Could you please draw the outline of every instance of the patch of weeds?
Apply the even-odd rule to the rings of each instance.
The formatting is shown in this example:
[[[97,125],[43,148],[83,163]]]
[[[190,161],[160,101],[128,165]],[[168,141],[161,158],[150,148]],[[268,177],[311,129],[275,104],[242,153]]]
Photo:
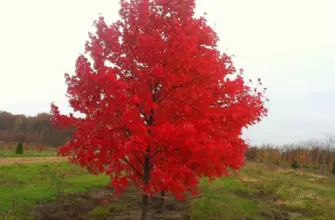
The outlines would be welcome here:
[[[95,208],[91,211],[88,213],[88,217],[91,218],[98,218],[105,217],[111,214],[112,213],[119,213],[126,210],[128,208],[126,205],[122,204],[114,203],[116,204],[109,204],[101,206],[99,206]]]
[[[33,219],[30,214],[30,209],[27,207],[16,203],[16,201],[12,201],[12,205],[8,210],[1,212],[0,213],[0,217],[1,217],[5,220],[18,220],[16,219],[25,220],[33,220]]]
[[[278,187],[277,192],[280,196],[281,199],[284,200],[292,201],[296,199],[300,194],[301,190],[301,188],[297,187],[290,181],[286,182],[284,182],[279,186]]]

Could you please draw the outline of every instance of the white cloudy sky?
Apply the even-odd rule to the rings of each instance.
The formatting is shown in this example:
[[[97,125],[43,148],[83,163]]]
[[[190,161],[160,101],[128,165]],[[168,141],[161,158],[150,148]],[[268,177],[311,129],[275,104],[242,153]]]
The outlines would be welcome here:
[[[261,123],[247,131],[245,135],[255,144],[269,142],[278,144],[307,139],[322,137],[326,134],[335,134],[335,31],[334,27],[335,17],[335,0],[329,0],[197,0],[197,13],[207,12],[210,23],[216,24],[215,28],[221,39],[220,48],[234,54],[236,65],[245,69],[246,76],[253,79],[261,77],[268,88],[269,106],[269,117]],[[54,101],[65,111],[69,111],[65,95],[64,72],[72,72],[75,60],[79,53],[83,51],[87,33],[94,19],[101,13],[110,21],[117,19],[118,0],[20,0],[0,1],[0,110],[33,115],[39,112],[48,112],[50,103]]]

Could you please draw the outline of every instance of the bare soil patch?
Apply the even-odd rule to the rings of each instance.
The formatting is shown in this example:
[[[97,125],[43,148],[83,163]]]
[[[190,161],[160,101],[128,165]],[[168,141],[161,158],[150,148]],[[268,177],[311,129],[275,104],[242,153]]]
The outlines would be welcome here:
[[[67,158],[63,157],[29,157],[25,158],[6,158],[0,159],[0,165],[20,164],[31,164],[36,163],[53,162],[60,162],[67,161]]]
[[[68,194],[62,197],[61,201],[57,202],[53,202],[37,205],[33,210],[33,215],[35,219],[44,220],[80,220],[89,219],[91,220],[100,219],[127,220],[137,220],[140,218],[141,208],[141,197],[139,193],[136,189],[129,189],[126,191],[116,200],[113,194],[113,190],[109,187],[105,187],[103,188],[93,189],[85,193],[76,193]],[[170,197],[164,202],[164,209],[162,212],[159,208],[160,199],[156,197],[150,198],[148,220],[189,220],[188,213],[189,201],[180,201]]]

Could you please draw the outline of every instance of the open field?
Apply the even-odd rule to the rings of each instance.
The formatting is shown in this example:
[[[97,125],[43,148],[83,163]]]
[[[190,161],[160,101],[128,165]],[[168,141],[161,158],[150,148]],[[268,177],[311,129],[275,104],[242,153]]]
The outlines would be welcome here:
[[[157,199],[153,198],[150,204],[152,219],[181,219],[181,215],[188,219],[199,220],[242,219],[334,219],[335,201],[335,178],[323,176],[309,172],[287,169],[255,163],[248,163],[241,171],[228,178],[223,178],[210,184],[207,180],[203,180],[200,187],[200,196],[189,201],[179,202],[170,198],[166,201],[164,218],[157,212]],[[10,217],[6,219],[135,219],[139,211],[140,196],[137,190],[129,188],[118,200],[114,200],[112,189],[105,187],[108,183],[108,177],[91,175],[81,168],[64,162],[57,163],[15,164],[0,166],[0,212]]]
[[[50,157],[52,156],[46,157],[43,155],[45,157],[22,157],[6,158],[0,159],[0,165],[20,164],[32,164],[50,162],[60,162],[65,161],[68,159],[64,157]]]
[[[56,148],[46,148],[42,151],[36,150],[35,148],[31,148],[27,150],[25,148],[23,154],[15,154],[15,147],[11,149],[5,148],[6,147],[1,147],[0,150],[0,159],[3,158],[20,158],[25,157],[23,158],[29,157],[27,158],[34,157],[54,157],[57,155],[56,150]]]

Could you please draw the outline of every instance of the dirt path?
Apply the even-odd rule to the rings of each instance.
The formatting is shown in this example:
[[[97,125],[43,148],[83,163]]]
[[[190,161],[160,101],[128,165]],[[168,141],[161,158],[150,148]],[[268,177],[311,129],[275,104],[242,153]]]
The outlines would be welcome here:
[[[68,159],[65,157],[29,157],[25,158],[8,158],[0,159],[0,165],[20,164],[31,164],[35,163],[52,162],[60,162],[65,161]]]

